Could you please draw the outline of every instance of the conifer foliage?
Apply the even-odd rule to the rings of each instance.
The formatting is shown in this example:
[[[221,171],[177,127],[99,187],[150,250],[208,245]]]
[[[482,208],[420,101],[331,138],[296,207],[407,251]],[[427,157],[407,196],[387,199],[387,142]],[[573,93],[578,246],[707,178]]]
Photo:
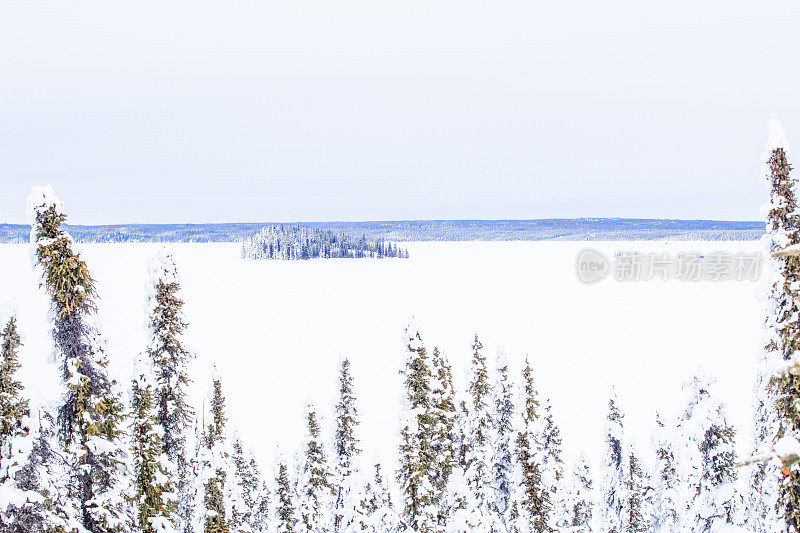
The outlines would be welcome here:
[[[359,478],[358,465],[360,453],[357,431],[359,421],[353,382],[349,360],[345,358],[342,362],[339,374],[339,398],[335,407],[334,464],[333,481],[332,489],[334,493],[334,522],[333,526],[335,531],[349,531],[354,527],[356,519],[356,513],[360,503],[360,494],[354,485],[355,480]]]
[[[124,406],[116,382],[110,378],[107,371],[108,361],[103,340],[94,321],[96,306],[94,281],[85,262],[73,249],[72,238],[60,227],[66,219],[61,202],[56,198],[51,187],[34,187],[28,199],[28,212],[32,228],[31,241],[35,262],[41,276],[42,284],[50,296],[56,358],[60,365],[65,391],[58,415],[58,430],[69,473],[67,495],[74,519],[91,533],[124,530],[130,526],[130,510],[123,495],[126,454],[122,438],[124,422]]]
[[[300,528],[304,531],[319,533],[330,531],[332,526],[330,513],[333,490],[329,468],[323,445],[320,436],[320,427],[316,410],[313,406],[308,406],[306,416],[307,429],[304,458],[297,482],[298,490],[297,498],[300,521]]]

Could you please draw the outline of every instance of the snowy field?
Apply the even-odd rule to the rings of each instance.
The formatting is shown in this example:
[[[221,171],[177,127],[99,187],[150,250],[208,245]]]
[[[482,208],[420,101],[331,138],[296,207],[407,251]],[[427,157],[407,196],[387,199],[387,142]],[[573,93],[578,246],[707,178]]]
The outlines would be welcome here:
[[[579,282],[574,272],[576,254],[588,245],[610,256],[616,251],[760,251],[759,242],[421,242],[407,243],[411,259],[375,260],[241,261],[237,244],[171,244],[182,275],[188,343],[198,356],[193,365],[193,404],[200,406],[207,390],[211,363],[216,362],[222,375],[230,421],[249,419],[257,423],[242,424],[240,434],[270,473],[276,450],[291,455],[297,447],[303,430],[301,415],[305,400],[315,401],[330,421],[340,359],[350,357],[362,416],[362,448],[393,468],[401,386],[398,371],[404,359],[403,328],[412,314],[421,325],[427,346],[438,345],[454,364],[457,391],[462,391],[473,336],[477,331],[489,354],[506,353],[516,377],[526,354],[532,362],[540,391],[551,398],[568,458],[584,449],[593,460],[600,452],[610,384],[615,384],[625,416],[626,429],[646,457],[656,408],[671,416],[678,407],[681,384],[700,366],[718,378],[718,391],[736,428],[740,452],[748,451],[755,362],[761,340],[763,313],[755,281],[700,282],[658,281],[623,283],[608,279],[590,287]],[[160,244],[87,244],[79,246],[98,282],[100,313],[111,360],[111,373],[127,387],[134,356],[145,348],[144,305],[146,264]],[[15,302],[23,341],[21,375],[34,399],[52,401],[58,392],[56,367],[48,362],[50,343],[46,317],[48,302],[31,270],[27,245],[0,245],[0,302]]]

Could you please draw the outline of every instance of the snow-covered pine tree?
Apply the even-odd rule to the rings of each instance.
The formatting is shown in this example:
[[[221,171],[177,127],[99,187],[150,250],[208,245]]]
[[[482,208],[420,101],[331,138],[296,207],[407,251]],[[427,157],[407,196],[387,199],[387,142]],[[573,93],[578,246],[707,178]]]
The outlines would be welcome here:
[[[493,476],[495,495],[494,510],[506,526],[510,507],[511,499],[514,459],[513,455],[514,433],[514,408],[513,387],[509,375],[509,366],[505,357],[501,353],[496,362],[497,369],[495,374],[494,395],[494,412],[493,416],[494,428],[493,459]]]
[[[550,401],[546,399],[542,416],[540,420],[540,433],[538,440],[540,446],[538,462],[541,466],[543,487],[548,492],[553,503],[553,519],[556,529],[566,528],[570,518],[564,481],[562,451],[562,442],[559,430],[555,422]]]
[[[653,487],[653,513],[651,526],[654,533],[673,533],[679,531],[683,513],[679,495],[681,482],[677,465],[673,440],[676,429],[672,423],[668,426],[657,412],[656,417],[656,429],[653,436],[653,441],[655,461],[651,476],[651,480]]]
[[[695,532],[707,532],[724,525],[734,523],[738,496],[735,485],[737,474],[735,468],[734,429],[726,423],[724,407],[711,392],[713,380],[700,371],[684,386],[685,402],[679,420],[679,431],[686,446],[683,459],[685,470],[683,484],[690,493],[686,496],[690,511],[686,516],[688,522],[686,529]]]
[[[554,518],[554,504],[552,496],[545,486],[542,477],[542,466],[540,462],[540,405],[531,367],[526,357],[522,377],[519,403],[521,407],[516,418],[517,426],[515,441],[515,459],[512,482],[512,488],[508,520],[508,530],[517,533],[547,533],[555,531]]]
[[[428,356],[418,327],[410,324],[405,331],[407,354],[405,366],[401,372],[404,377],[405,396],[401,414],[401,438],[399,463],[397,476],[402,498],[402,515],[404,522],[414,529],[422,533],[436,531],[438,524],[438,510],[436,506],[435,487],[433,476],[432,454],[430,444],[432,422],[430,405],[431,385],[431,372],[428,361]]]
[[[295,506],[293,500],[293,493],[291,480],[290,480],[287,466],[285,462],[280,462],[278,466],[278,470],[276,478],[276,497],[275,524],[277,533],[293,533],[296,531],[297,519]]]
[[[787,372],[775,377],[773,367],[792,356],[800,347],[800,325],[794,318],[800,310],[798,281],[800,277],[800,256],[771,257],[772,253],[800,243],[800,212],[797,195],[797,178],[792,172],[790,161],[790,148],[780,122],[774,119],[769,122],[768,140],[764,152],[761,179],[770,191],[769,201],[760,209],[766,221],[766,234],[761,241],[770,256],[765,266],[769,287],[767,303],[766,330],[767,341],[761,357],[755,402],[754,455],[760,455],[769,451],[777,439],[785,436],[798,438],[800,434],[800,412],[796,400],[800,395],[800,377]],[[774,531],[781,516],[789,530],[800,530],[800,471],[793,468],[788,476],[781,476],[778,466],[770,462],[762,462],[754,465],[751,470],[747,515],[749,527],[758,533]]]
[[[454,426],[456,417],[455,396],[451,367],[446,357],[440,352],[438,348],[434,346],[431,362],[431,389],[430,408],[431,424],[430,447],[433,471],[432,478],[434,486],[434,503],[439,511],[438,522],[440,526],[444,526],[448,518],[447,499],[448,482],[456,463],[454,444]]]
[[[198,459],[199,473],[197,479],[198,489],[196,493],[201,500],[196,505],[199,511],[195,514],[203,525],[204,533],[230,533],[231,503],[229,496],[230,488],[227,484],[233,484],[231,463],[226,444],[225,426],[227,421],[225,413],[225,401],[220,377],[215,372],[212,382],[210,409],[210,421],[203,431]]]
[[[623,529],[627,533],[644,533],[649,530],[650,522],[649,514],[650,510],[647,500],[650,489],[647,477],[640,460],[636,457],[633,447],[629,447],[629,452],[625,459],[627,472],[625,482],[626,494],[624,512],[624,519],[625,523]]]
[[[604,455],[599,485],[599,499],[597,507],[598,523],[598,531],[602,533],[622,533],[624,524],[624,513],[626,494],[625,481],[627,469],[623,425],[623,416],[618,408],[616,394],[612,391],[608,409],[606,433],[606,448]]]
[[[137,361],[134,377],[132,381],[130,443],[132,470],[132,487],[130,499],[135,511],[137,529],[144,533],[171,533],[175,531],[176,522],[177,494],[174,489],[175,468],[164,453],[161,438],[162,434],[156,420],[155,400],[151,362],[147,361]]]
[[[193,410],[186,400],[186,389],[190,382],[187,367],[189,361],[193,356],[184,345],[182,337],[187,324],[182,310],[184,303],[179,296],[181,286],[176,264],[172,255],[163,249],[149,262],[146,308],[148,316],[149,341],[146,353],[152,361],[154,384],[154,398],[157,422],[162,432],[162,449],[177,471],[175,490],[180,497],[176,513],[184,529],[192,523],[193,496],[190,487],[194,485],[193,470],[188,461],[186,447],[186,435],[194,416]]]
[[[32,419],[28,400],[23,397],[24,387],[14,376],[21,365],[17,355],[22,342],[17,330],[16,319],[12,314],[0,335],[0,493],[0,530],[10,533],[21,533],[33,531],[55,531],[57,527],[65,527],[56,481],[58,473],[56,459],[51,443],[50,418],[46,415],[43,419]]]
[[[333,526],[332,511],[333,486],[325,452],[320,436],[320,426],[315,408],[309,404],[306,409],[305,417],[306,421],[306,430],[305,447],[303,461],[297,481],[297,501],[299,520],[299,528],[304,531],[319,533],[331,530]]]
[[[492,445],[494,441],[493,428],[494,422],[492,418],[493,404],[492,385],[486,358],[482,352],[483,346],[476,334],[472,347],[473,351],[470,380],[468,386],[469,400],[467,404],[468,408],[467,431],[468,440],[465,444],[466,468],[464,472],[464,480],[468,489],[468,496],[465,507],[454,512],[453,523],[459,527],[466,523],[471,529],[489,532],[502,531],[505,527],[493,504],[495,499],[494,482],[492,473],[493,455]]]
[[[593,513],[593,486],[591,472],[586,456],[582,453],[573,466],[572,477],[570,485],[569,511],[570,517],[568,530],[572,533],[590,533]]]
[[[375,463],[374,468],[374,475],[366,484],[364,495],[358,510],[359,514],[358,525],[360,530],[365,531],[388,533],[393,533],[406,530],[405,525],[393,508],[390,493],[382,475],[380,463]]]
[[[333,479],[332,483],[335,496],[334,509],[334,531],[350,531],[355,523],[357,508],[360,503],[360,497],[354,486],[354,476],[356,472],[360,453],[359,442],[356,432],[359,425],[359,419],[349,359],[345,358],[342,362],[339,374],[339,398],[335,406],[334,461]]]
[[[56,359],[60,363],[65,390],[58,416],[59,433],[68,470],[67,494],[79,522],[90,533],[127,530],[132,522],[131,510],[124,495],[126,454],[122,438],[125,423],[124,406],[118,384],[108,376],[108,363],[103,340],[95,323],[96,297],[94,281],[85,262],[73,249],[72,238],[60,226],[67,220],[62,205],[50,187],[33,187],[28,200],[28,212],[31,225],[31,242],[36,267],[40,272],[42,284],[51,298],[51,311]]]

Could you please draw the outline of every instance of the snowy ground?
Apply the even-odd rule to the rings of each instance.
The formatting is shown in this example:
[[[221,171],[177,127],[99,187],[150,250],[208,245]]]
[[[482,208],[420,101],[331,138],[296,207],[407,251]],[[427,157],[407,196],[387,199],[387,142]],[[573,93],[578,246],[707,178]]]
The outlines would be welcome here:
[[[576,254],[588,245],[609,255],[618,250],[661,251],[759,251],[758,242],[479,242],[439,243],[407,243],[412,257],[407,260],[335,260],[250,262],[239,259],[238,244],[171,244],[183,277],[189,344],[197,354],[193,399],[198,406],[206,391],[210,364],[215,360],[223,377],[229,415],[247,444],[252,446],[269,472],[276,449],[291,454],[302,435],[301,411],[305,400],[317,401],[325,415],[330,412],[336,388],[336,372],[341,357],[351,358],[363,423],[361,435],[364,450],[376,452],[389,466],[393,460],[401,384],[397,373],[405,354],[400,338],[410,314],[423,326],[425,342],[438,345],[452,361],[461,391],[473,334],[478,331],[489,355],[504,351],[517,372],[526,353],[533,363],[540,390],[551,397],[568,455],[584,450],[594,459],[601,449],[608,394],[612,383],[617,387],[628,433],[645,447],[656,408],[673,415],[677,407],[681,384],[700,365],[719,378],[718,389],[737,429],[740,451],[748,450],[755,357],[760,343],[763,314],[755,282],[697,282],[659,281],[623,283],[609,279],[589,287],[578,282],[574,270]],[[127,386],[134,355],[143,349],[145,340],[143,310],[146,263],[159,244],[87,244],[80,247],[97,279],[101,300],[100,310],[112,362],[112,373]],[[31,271],[27,245],[0,245],[0,303],[15,299],[24,340],[22,377],[39,398],[53,400],[57,392],[55,367],[48,363],[49,337],[46,320],[47,303]]]

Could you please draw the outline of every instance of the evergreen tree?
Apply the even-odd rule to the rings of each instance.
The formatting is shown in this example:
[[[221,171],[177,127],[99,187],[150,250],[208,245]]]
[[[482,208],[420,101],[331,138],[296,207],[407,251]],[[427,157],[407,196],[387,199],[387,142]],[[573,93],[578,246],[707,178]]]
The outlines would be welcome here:
[[[122,440],[124,421],[124,406],[118,386],[108,375],[104,343],[93,320],[96,309],[96,297],[94,281],[85,262],[73,249],[71,237],[60,226],[66,219],[61,203],[48,186],[33,188],[28,200],[28,210],[32,228],[31,240],[36,266],[41,275],[42,284],[50,296],[56,358],[60,365],[65,391],[58,416],[59,433],[68,470],[67,491],[76,519],[90,533],[127,530],[132,520],[131,512],[123,493],[125,485],[123,480],[126,455]]]
[[[707,532],[724,525],[734,523],[737,495],[735,490],[736,472],[735,468],[734,429],[725,422],[724,406],[711,394],[712,380],[700,372],[683,388],[687,398],[679,422],[681,435],[686,444],[685,461],[686,471],[683,484],[691,491],[685,498],[689,503],[690,512],[687,516],[689,530],[696,532]]]
[[[593,513],[593,487],[591,473],[588,462],[584,454],[581,454],[579,460],[574,464],[572,476],[569,503],[569,511],[570,517],[568,526],[571,533],[590,533]]]
[[[545,402],[544,413],[541,419],[540,434],[538,441],[541,447],[539,453],[539,462],[541,466],[543,488],[549,493],[549,498],[553,503],[553,521],[556,529],[566,527],[570,518],[565,491],[562,452],[562,442],[559,429],[555,423],[549,398]]]
[[[407,528],[393,508],[389,491],[382,476],[380,463],[375,463],[374,468],[374,476],[366,483],[364,497],[360,503],[359,510],[360,517],[358,522],[359,530],[391,533],[402,531]]]
[[[281,462],[278,467],[278,472],[276,480],[276,509],[275,513],[276,531],[279,533],[291,533],[295,532],[295,527],[297,523],[296,512],[292,499],[292,490],[287,467],[285,463]]]
[[[402,507],[402,515],[405,522],[414,529],[422,533],[436,530],[438,522],[438,510],[436,506],[436,498],[430,442],[432,425],[430,404],[431,388],[431,372],[428,361],[428,356],[418,328],[410,324],[406,330],[407,348],[407,359],[403,371],[405,390],[405,400],[402,411],[400,455],[397,476],[403,500]]]
[[[603,533],[619,533],[623,531],[626,494],[625,480],[627,467],[624,443],[623,418],[617,405],[616,395],[612,392],[607,418],[606,449],[602,465],[602,472],[599,485],[600,499],[598,504],[599,516],[599,531]]]
[[[489,532],[500,531],[504,529],[503,521],[494,508],[495,495],[492,471],[493,461],[492,443],[494,442],[492,413],[493,405],[492,387],[486,358],[482,352],[483,346],[476,335],[472,346],[473,351],[471,377],[468,388],[470,398],[468,404],[467,434],[469,439],[465,446],[466,452],[464,479],[469,494],[465,507],[454,512],[454,524],[459,528],[466,524],[470,528]]]
[[[22,397],[23,384],[15,379],[14,375],[21,366],[18,359],[18,351],[22,344],[17,329],[15,316],[11,316],[2,332],[2,343],[0,347],[0,446],[4,446],[11,437],[23,433],[22,420],[29,412],[29,405],[27,400]]]
[[[163,452],[161,437],[157,424],[150,363],[139,362],[132,384],[130,447],[132,458],[133,477],[131,501],[136,510],[136,524],[143,533],[175,532],[174,514],[177,507],[176,494],[173,489],[174,466]]]
[[[525,366],[522,373],[520,409],[517,419],[517,429],[515,441],[515,464],[513,474],[511,499],[508,519],[509,531],[523,533],[533,532],[538,533],[547,533],[555,531],[553,520],[554,514],[552,494],[545,487],[542,472],[541,457],[539,401],[533,378],[533,373],[530,365],[526,358]]]
[[[626,495],[625,506],[624,510],[625,520],[624,530],[628,533],[644,533],[649,530],[649,511],[646,501],[648,494],[649,488],[646,475],[639,460],[631,448],[626,459],[627,467],[627,473],[625,481]]]
[[[493,476],[495,495],[494,509],[506,525],[511,502],[512,481],[514,460],[513,456],[514,418],[513,387],[509,377],[508,361],[502,356],[498,358],[496,376],[494,388],[494,413],[493,418],[495,431],[493,449]]]
[[[651,476],[654,491],[653,498],[654,503],[652,521],[652,530],[656,533],[672,533],[680,530],[681,519],[683,514],[679,492],[681,480],[676,462],[675,449],[673,442],[673,436],[677,429],[672,424],[668,428],[658,413],[656,419],[656,431],[654,435],[655,463]]]
[[[448,483],[456,463],[456,453],[454,448],[456,411],[455,404],[455,392],[453,384],[451,367],[445,356],[434,346],[431,362],[431,391],[430,410],[431,424],[430,447],[432,462],[433,501],[438,510],[438,523],[440,527],[446,524],[449,513],[447,502]]]
[[[767,341],[762,354],[757,385],[754,437],[754,456],[768,452],[777,440],[785,436],[796,438],[800,437],[800,412],[797,401],[800,396],[800,376],[788,372],[775,376],[773,371],[775,366],[790,358],[800,347],[800,324],[792,318],[800,311],[798,281],[800,277],[800,256],[790,255],[778,257],[770,257],[766,265],[769,287],[769,296],[767,302],[766,334]],[[769,201],[761,209],[766,215],[766,236],[764,241],[769,254],[800,243],[800,209],[798,209],[797,180],[789,160],[790,148],[780,123],[773,119],[769,125],[769,137],[765,149],[761,178],[770,191]],[[788,476],[782,476],[777,465],[764,461],[753,466],[750,479],[750,496],[748,500],[748,525],[756,532],[770,532],[777,528],[779,510],[787,529],[800,531],[800,471],[792,469]]]
[[[333,489],[335,494],[334,521],[334,531],[349,531],[354,525],[356,509],[359,503],[360,495],[354,491],[354,478],[356,474],[358,458],[361,451],[356,433],[359,424],[359,420],[349,360],[345,358],[342,362],[339,375],[339,398],[335,408],[335,415],[336,425],[334,439],[334,474]]]
[[[31,419],[28,400],[23,397],[24,386],[14,376],[20,367],[18,353],[21,343],[16,324],[16,319],[12,314],[0,336],[0,496],[0,530],[12,533],[21,533],[31,531],[53,531],[66,525],[57,486],[58,465],[51,444],[50,418],[45,415],[43,421]]]
[[[201,470],[197,480],[200,488],[197,495],[202,495],[202,500],[198,506],[200,510],[198,516],[204,527],[204,533],[229,533],[231,513],[230,485],[234,484],[232,477],[230,457],[225,445],[226,440],[225,427],[227,421],[225,413],[224,398],[222,391],[221,379],[215,375],[212,380],[212,394],[210,408],[210,422],[203,432],[202,441],[198,462]]]
[[[254,457],[246,452],[238,435],[233,438],[232,455],[235,477],[235,487],[231,513],[231,524],[232,530],[244,533],[257,533],[264,530],[268,527],[268,508],[269,498],[256,461]]]
[[[308,406],[306,416],[307,430],[304,461],[297,481],[298,491],[298,508],[302,530],[312,532],[319,533],[330,530],[332,526],[330,513],[333,488],[324,450],[320,437],[320,430],[316,412],[312,406]]]

